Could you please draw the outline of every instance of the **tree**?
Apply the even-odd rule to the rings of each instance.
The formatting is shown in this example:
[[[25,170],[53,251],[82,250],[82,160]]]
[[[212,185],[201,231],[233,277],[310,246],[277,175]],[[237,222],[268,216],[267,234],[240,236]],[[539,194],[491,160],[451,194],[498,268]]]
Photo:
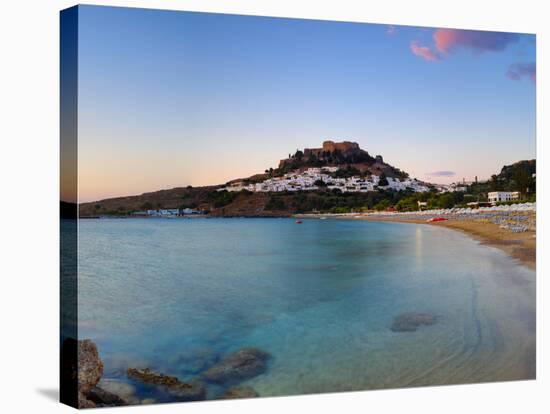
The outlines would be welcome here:
[[[380,211],[387,210],[385,209],[389,208],[391,204],[390,203],[387,199],[384,199],[377,203],[374,207],[375,210]]]
[[[389,184],[385,173],[381,173],[380,177],[379,175],[379,180],[378,185],[381,186],[388,186]]]
[[[405,198],[400,200],[396,205],[396,209],[399,211],[414,211],[418,210],[418,204],[416,200],[412,197],[408,197],[410,198]]]
[[[498,176],[493,174],[491,177],[490,185],[490,189],[493,191],[497,191],[499,189]]]
[[[522,168],[518,168],[514,175],[514,180],[517,186],[517,189],[523,197],[527,192],[532,183],[532,178],[530,174],[524,169]]]
[[[445,209],[454,207],[455,203],[455,198],[452,193],[445,193],[440,196],[437,204],[439,208],[445,208]]]

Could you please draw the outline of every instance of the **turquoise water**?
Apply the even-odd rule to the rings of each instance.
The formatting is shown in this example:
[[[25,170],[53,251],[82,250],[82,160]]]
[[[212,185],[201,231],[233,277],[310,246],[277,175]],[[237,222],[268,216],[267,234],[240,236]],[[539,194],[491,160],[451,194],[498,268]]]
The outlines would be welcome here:
[[[244,383],[266,396],[534,378],[535,372],[535,273],[495,249],[481,244],[458,232],[433,226],[409,224],[338,220],[306,220],[299,226],[290,219],[104,219],[79,221],[79,337],[95,340],[105,364],[105,377],[127,382],[124,372],[127,367],[148,367],[186,379],[194,378],[198,371],[196,361],[206,354],[222,355],[245,346],[256,346],[273,355],[267,372]],[[416,332],[398,333],[389,330],[394,317],[404,312],[428,312],[437,316],[437,324],[419,328]],[[138,400],[152,391],[137,387]],[[209,387],[209,398],[214,398],[221,390]]]

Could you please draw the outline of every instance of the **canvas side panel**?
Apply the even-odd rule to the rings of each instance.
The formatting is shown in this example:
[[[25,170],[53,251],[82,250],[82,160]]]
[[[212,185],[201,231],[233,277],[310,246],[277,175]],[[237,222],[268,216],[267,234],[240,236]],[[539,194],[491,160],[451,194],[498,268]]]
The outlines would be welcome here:
[[[60,16],[60,402],[77,408],[78,398],[77,365],[77,220],[78,213],[77,194],[77,179],[78,169],[77,160],[78,146],[77,139],[78,67],[78,6],[61,11]]]

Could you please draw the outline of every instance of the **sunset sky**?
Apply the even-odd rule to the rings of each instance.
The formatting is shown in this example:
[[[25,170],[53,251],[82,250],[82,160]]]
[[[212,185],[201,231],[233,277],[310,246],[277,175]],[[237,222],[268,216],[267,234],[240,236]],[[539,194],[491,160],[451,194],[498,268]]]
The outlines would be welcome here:
[[[326,139],[355,141],[372,155],[382,154],[386,161],[419,179],[438,183],[487,178],[506,164],[535,157],[535,35],[381,25],[88,6],[79,6],[79,202],[182,186],[216,184],[264,171],[298,148],[317,147]]]

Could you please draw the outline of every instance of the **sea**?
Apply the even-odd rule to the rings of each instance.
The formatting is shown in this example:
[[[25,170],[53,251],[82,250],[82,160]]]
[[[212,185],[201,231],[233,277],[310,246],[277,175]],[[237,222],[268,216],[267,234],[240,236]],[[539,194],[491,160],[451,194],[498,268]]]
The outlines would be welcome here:
[[[185,380],[200,378],[202,372],[227,354],[245,347],[256,347],[272,355],[265,372],[240,384],[254,388],[260,396],[273,396],[531,379],[536,375],[535,273],[500,251],[453,230],[419,224],[333,219],[303,219],[302,225],[289,218],[132,218],[79,220],[78,233],[78,339],[90,338],[96,343],[105,367],[102,382],[112,381],[131,390],[136,402],[169,401],[171,397],[126,377],[127,368],[146,368]],[[396,332],[390,329],[395,318],[410,311],[433,314],[437,323],[407,332]],[[207,383],[208,399],[216,399],[223,393],[225,388]]]

